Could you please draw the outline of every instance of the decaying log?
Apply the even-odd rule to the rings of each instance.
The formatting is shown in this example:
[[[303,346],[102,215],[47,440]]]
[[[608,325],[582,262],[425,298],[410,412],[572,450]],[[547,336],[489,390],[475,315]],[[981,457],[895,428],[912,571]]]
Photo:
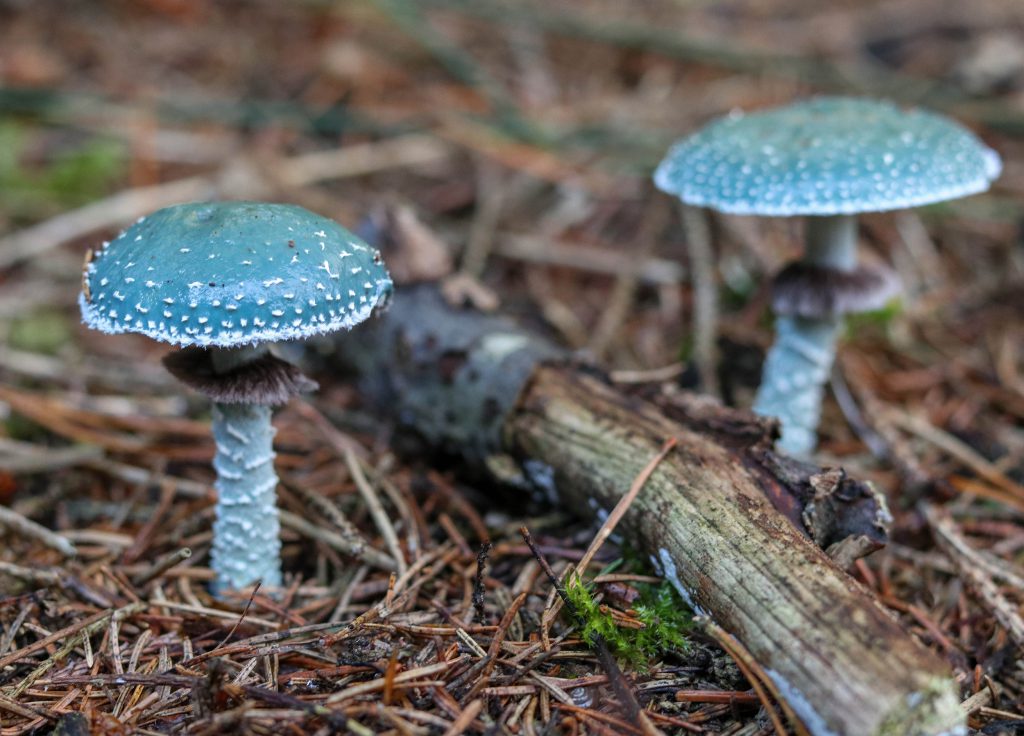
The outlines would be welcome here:
[[[551,491],[560,503],[583,515],[601,516],[611,509],[668,437],[677,437],[678,447],[657,467],[618,528],[642,549],[696,610],[705,612],[749,650],[812,734],[928,735],[966,732],[948,666],[903,629],[865,589],[836,565],[806,534],[827,546],[848,545],[838,556],[845,559],[877,545],[881,510],[869,492],[837,470],[824,471],[772,454],[763,423],[748,415],[662,394],[645,398],[616,391],[598,372],[573,366],[558,349],[499,318],[451,308],[429,286],[401,290],[390,309],[372,329],[358,332],[340,345],[336,358],[359,371],[371,399],[430,444],[479,465],[492,464],[496,455],[512,456],[526,477]],[[837,514],[837,504],[853,507]],[[772,506],[771,495],[786,513]]]

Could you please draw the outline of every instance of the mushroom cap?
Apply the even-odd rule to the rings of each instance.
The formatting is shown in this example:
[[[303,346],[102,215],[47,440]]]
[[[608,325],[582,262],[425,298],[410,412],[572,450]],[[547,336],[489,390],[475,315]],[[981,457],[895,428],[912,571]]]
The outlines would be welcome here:
[[[392,283],[378,252],[337,223],[294,205],[248,202],[206,202],[177,205],[163,209],[139,220],[87,260],[79,302],[84,323],[106,333],[137,332],[157,340],[183,346],[230,347],[303,338],[349,328],[367,319],[391,295]]]
[[[776,216],[853,214],[906,208],[952,199],[986,190],[1002,169],[999,156],[965,128],[943,116],[917,109],[905,110],[885,101],[840,97],[820,97],[752,114],[732,113],[674,145],[653,175],[657,187],[691,204],[729,213]]]

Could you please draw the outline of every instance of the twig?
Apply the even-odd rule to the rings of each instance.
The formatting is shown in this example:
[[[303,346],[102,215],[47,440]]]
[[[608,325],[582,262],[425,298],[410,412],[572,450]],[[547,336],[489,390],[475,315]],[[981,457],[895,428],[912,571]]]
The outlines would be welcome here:
[[[71,542],[37,523],[27,518],[6,506],[0,505],[0,526],[5,527],[12,532],[24,537],[37,540],[46,546],[59,552],[66,557],[73,557],[77,555],[77,551]]]
[[[68,360],[37,353],[13,349],[9,344],[0,355],[0,366],[5,370],[54,384],[80,386],[83,379],[93,383],[116,388],[122,393],[133,393],[136,389],[140,393],[156,390],[167,391],[174,389],[174,379],[164,369],[139,363],[132,365],[112,360],[104,360],[91,354],[88,361],[69,362]],[[13,317],[13,309],[10,313],[0,301],[0,313]],[[40,291],[36,284],[32,297]],[[4,295],[11,297],[17,296],[8,292]]]
[[[60,630],[0,659],[0,668],[18,661],[23,657],[41,650],[63,639],[68,638],[67,642],[55,653],[42,663],[6,695],[15,699],[51,668],[68,655],[82,639],[89,637],[106,626],[109,621],[125,619],[146,609],[146,603],[136,602],[122,608],[97,613]]]
[[[386,170],[434,163],[444,160],[452,155],[453,147],[434,136],[425,134],[410,134],[380,141],[361,144],[296,156],[274,164],[274,178],[285,187],[299,187],[323,181],[362,176]]]
[[[849,387],[843,374],[842,367],[838,364],[833,367],[830,377],[830,386],[840,408],[853,430],[871,452],[873,456],[879,459],[888,459],[891,454],[888,444],[883,436],[868,423]]]
[[[484,581],[488,556],[493,546],[490,541],[485,540],[481,545],[477,555],[477,568],[473,582],[472,604],[478,621],[484,622],[485,618],[484,600],[485,596],[485,583]]]
[[[913,302],[922,292],[942,290],[948,283],[948,276],[935,243],[924,226],[919,215],[915,211],[905,210],[896,213],[894,217],[895,228],[909,256],[904,259],[907,266],[913,269],[914,281],[904,289]]]
[[[77,445],[59,448],[46,447],[0,438],[0,469],[10,473],[28,474],[42,472],[49,472],[77,465],[85,460],[100,456],[103,452],[102,448],[86,445]]]
[[[4,655],[13,643],[21,627],[31,612],[40,602],[38,598],[35,594],[30,594],[12,623],[7,627],[0,642],[0,656]]]
[[[613,383],[628,384],[660,383],[676,379],[686,371],[686,363],[677,362],[657,368],[642,370],[614,370],[610,372],[609,376]]]
[[[1021,576],[972,548],[959,533],[950,517],[929,504],[922,504],[921,509],[939,546],[955,564],[960,573],[1007,632],[1018,647],[1024,647],[1024,621],[1017,611],[1017,607],[1001,593],[992,578],[1001,578],[1019,590],[1024,590],[1024,581]]]
[[[175,498],[175,489],[172,483],[166,482],[160,484],[160,497],[156,508],[139,530],[132,545],[123,552],[122,563],[129,564],[139,559],[153,541],[156,531]],[[178,558],[177,562],[192,554],[190,549],[184,557]],[[173,561],[165,570],[177,563]],[[160,574],[161,570],[155,574]]]
[[[279,512],[282,524],[306,536],[321,542],[336,550],[361,561],[374,568],[389,571],[398,570],[398,565],[394,559],[371,546],[366,540],[359,536],[353,539],[350,535],[341,533],[315,525],[304,518],[282,508]]]
[[[577,565],[576,574],[580,580],[586,569],[605,541],[613,532],[615,527],[629,508],[652,473],[677,443],[676,438],[669,438],[664,444],[661,450],[634,479],[629,489],[617,503],[615,507],[605,520]],[[547,635],[548,628],[560,611],[561,599],[554,599],[542,614],[543,636]]]
[[[940,448],[961,462],[987,481],[1019,499],[1024,499],[1024,487],[1012,480],[996,466],[960,440],[925,419],[888,406],[885,412],[891,422]]]
[[[559,710],[565,710],[584,719],[591,719],[608,725],[613,726],[617,729],[616,734],[635,733],[643,733],[636,725],[624,721],[620,719],[602,712],[578,706],[572,703],[559,702],[553,706]]]
[[[690,281],[693,294],[693,344],[692,355],[699,374],[701,386],[704,392],[715,397],[720,397],[717,370],[718,303],[717,272],[707,213],[702,209],[682,203],[680,210],[686,238],[687,252],[690,269]]]
[[[51,721],[58,720],[59,716],[53,712],[39,708],[30,708],[2,695],[0,695],[0,710],[5,710],[30,720],[40,718]]]
[[[392,557],[397,564],[397,570],[400,575],[406,573],[409,569],[393,526],[375,490],[366,478],[361,466],[360,459],[356,456],[351,447],[344,447],[344,459],[352,475],[353,480],[361,494],[375,523],[391,553]]]
[[[0,238],[0,270],[30,257],[38,257],[40,253],[91,232],[113,228],[138,218],[146,212],[176,203],[208,198],[216,192],[216,185],[207,177],[197,176],[153,186],[124,190],[107,198],[61,214],[53,218]]]
[[[576,567],[576,574],[581,577],[592,560],[606,540],[610,537],[614,530],[650,477],[664,459],[677,446],[677,440],[674,436],[665,441],[661,450],[636,477],[626,494],[622,497],[604,522]]]
[[[0,238],[0,270],[92,232],[119,227],[153,210],[182,202],[213,198],[227,189],[227,185],[244,181],[244,187],[256,191],[268,187],[252,166],[230,165],[208,176],[196,176],[152,186],[129,189]],[[307,154],[275,163],[272,167],[274,178],[286,187],[295,187],[326,180],[360,175],[385,169],[436,161],[450,155],[451,147],[435,138],[423,135],[412,135],[379,143],[348,147],[323,153]]]
[[[644,736],[653,736],[663,733],[650,722],[624,677],[607,644],[600,635],[595,634],[589,639],[602,666],[608,674],[611,685],[630,719],[638,721]],[[535,543],[528,529],[524,526],[520,530],[522,537],[549,580],[555,591],[572,617],[579,622],[580,616],[566,590]],[[544,683],[543,678],[531,673],[539,681],[547,687],[551,683]]]
[[[594,329],[589,344],[590,349],[597,357],[604,357],[630,313],[639,280],[636,270],[624,270],[618,274],[606,305]],[[630,256],[640,261],[647,261],[658,242],[658,238],[668,219],[668,210],[663,199],[658,197],[645,211],[644,218],[635,236],[636,244]]]
[[[338,601],[327,621],[333,624],[340,622],[351,601],[356,586],[363,581],[369,571],[369,567],[364,564],[356,570],[342,592],[339,596]]]
[[[358,457],[354,448],[354,443],[339,432],[315,407],[305,402],[298,402],[295,408],[304,416],[312,421],[334,449],[345,461],[353,480],[389,550],[400,575],[404,575],[408,568],[398,539],[391,522],[375,490],[364,474]]]
[[[261,586],[261,582],[258,581],[253,588],[248,597],[246,604],[241,613],[227,634],[215,648],[214,646],[214,651],[218,650],[228,642],[246,617]]]
[[[238,614],[234,612],[210,608],[205,606],[173,602],[171,601],[160,601],[159,606],[173,610],[177,610],[207,616],[213,618],[233,621],[237,619]],[[275,629],[279,627],[279,624],[273,621],[250,616],[245,619],[250,624],[270,629]]]
[[[774,708],[765,690],[766,687],[770,689],[776,701],[785,712],[789,721],[800,736],[809,736],[808,732],[787,703],[780,695],[775,686],[759,666],[747,650],[737,639],[706,617],[697,617],[696,620],[722,647],[732,658],[750,684],[768,715],[778,736],[786,736],[787,732]]]
[[[486,159],[480,158],[478,165],[477,207],[470,229],[467,243],[461,259],[460,272],[473,279],[479,279],[483,273],[494,244],[497,226],[508,194],[508,189],[496,164]]]
[[[935,483],[931,474],[925,469],[905,438],[891,420],[883,402],[874,396],[868,385],[865,374],[870,370],[866,362],[847,350],[841,357],[840,368],[833,372],[833,380],[838,374],[851,392],[850,401],[846,402],[841,387],[835,392],[841,407],[857,428],[855,416],[858,408],[868,433],[873,432],[884,446],[876,447],[877,443],[871,442],[867,433],[861,436],[873,451],[880,450],[899,472],[908,491],[915,494]],[[846,411],[851,408],[847,403],[854,404],[858,402],[860,407],[853,406],[851,412]],[[838,385],[833,381],[834,388]]]
[[[164,556],[155,562],[147,569],[139,573],[132,578],[132,583],[137,587],[142,586],[171,569],[171,568],[188,559],[192,556],[192,550],[187,547],[183,547]]]
[[[641,283],[657,285],[675,286],[682,282],[687,273],[682,265],[672,260],[657,258],[640,259],[611,247],[581,245],[549,240],[518,233],[500,232],[495,253],[504,258],[532,263],[566,267],[586,273],[594,273],[610,276],[617,276],[621,274],[633,274]]]
[[[461,657],[452,661],[445,661],[405,671],[396,675],[393,679],[392,686],[404,685],[408,687],[422,687],[443,685],[445,683],[434,680],[420,681],[420,678],[424,678],[441,673],[451,668],[457,663],[465,659]],[[334,705],[357,696],[376,692],[382,690],[386,684],[383,678],[365,682],[359,683],[329,696],[324,702],[327,705]]]
[[[86,467],[114,478],[133,484],[143,486],[159,485],[162,486],[169,485],[174,488],[176,494],[187,498],[212,499],[214,495],[214,491],[210,485],[192,480],[151,471],[145,468],[118,462],[105,457],[98,457],[86,460],[82,464]]]

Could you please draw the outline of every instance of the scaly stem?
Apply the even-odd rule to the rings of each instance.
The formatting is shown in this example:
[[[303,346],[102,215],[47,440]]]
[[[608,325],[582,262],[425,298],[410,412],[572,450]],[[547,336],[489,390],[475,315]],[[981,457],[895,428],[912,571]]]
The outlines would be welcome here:
[[[767,357],[763,369],[762,380],[753,409],[759,414],[777,417],[783,425],[778,447],[796,457],[809,455],[815,447],[825,381],[828,380],[835,353],[836,338],[840,324],[838,319],[811,320],[789,317],[777,317],[776,322],[776,339]]]
[[[218,493],[211,564],[217,574],[215,592],[242,588],[261,580],[264,585],[276,587],[281,584],[280,557],[280,532],[276,500],[277,477],[273,465],[275,454],[272,448],[275,431],[271,423],[271,408],[265,406],[215,403],[213,409],[213,432],[217,448],[214,464],[217,474],[216,488]]]
[[[273,587],[281,585],[280,552],[280,532],[276,498],[277,477],[273,465],[275,454],[272,447],[275,431],[271,422],[271,407],[256,405],[215,403],[213,407],[213,433],[216,444],[214,466],[217,472],[216,488],[218,493],[211,564],[217,574],[214,593],[246,587],[258,581]],[[265,346],[251,348],[214,349],[211,357],[217,373],[226,373],[264,354]]]
[[[813,319],[779,316],[776,321],[777,336],[764,364],[761,382],[753,408],[759,414],[778,417],[783,427],[778,446],[791,455],[801,457],[809,456],[815,449],[824,388],[831,371],[841,319],[836,317]],[[850,215],[807,218],[804,262],[818,266],[845,271],[852,270],[856,265],[857,230],[855,217]]]

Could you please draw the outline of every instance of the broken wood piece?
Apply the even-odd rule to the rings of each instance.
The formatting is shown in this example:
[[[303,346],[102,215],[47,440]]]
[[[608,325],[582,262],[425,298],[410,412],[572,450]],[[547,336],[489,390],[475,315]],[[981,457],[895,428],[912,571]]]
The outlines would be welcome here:
[[[774,455],[785,472],[757,460],[756,452],[771,453],[757,442],[752,417],[747,438],[719,422],[718,432],[697,430],[672,418],[653,403],[615,390],[599,373],[570,366],[561,351],[502,319],[450,307],[428,286],[399,291],[389,312],[369,330],[362,330],[339,343],[336,360],[357,369],[372,400],[437,450],[447,450],[480,467],[495,466],[495,457],[514,458],[525,480],[548,491],[561,505],[598,518],[612,508],[666,439],[676,437],[678,448],[661,462],[618,526],[621,533],[643,551],[699,613],[704,612],[743,644],[811,734],[934,736],[964,732],[964,717],[948,665],[904,630],[865,588],[846,574],[766,499],[767,485],[786,486],[795,467]],[[828,476],[817,481],[827,486],[843,480]],[[734,421],[737,413],[725,409],[722,416]]]

